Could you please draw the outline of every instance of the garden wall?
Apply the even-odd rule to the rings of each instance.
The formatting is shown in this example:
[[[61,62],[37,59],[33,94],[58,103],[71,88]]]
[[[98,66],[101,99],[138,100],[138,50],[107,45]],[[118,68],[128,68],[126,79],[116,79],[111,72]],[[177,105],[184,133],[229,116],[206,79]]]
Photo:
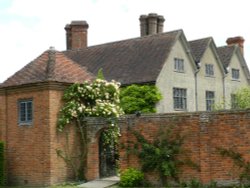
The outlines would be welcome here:
[[[140,167],[138,159],[136,156],[127,152],[126,145],[132,141],[136,140],[132,132],[135,130],[139,132],[147,138],[152,140],[158,135],[160,127],[168,127],[173,126],[175,131],[184,136],[184,144],[183,146],[187,153],[194,162],[199,165],[200,170],[196,170],[190,167],[184,167],[180,176],[182,180],[189,180],[194,178],[198,179],[204,183],[208,183],[213,180],[221,184],[229,184],[238,180],[239,171],[230,158],[223,158],[219,153],[217,149],[218,148],[232,149],[242,154],[247,161],[250,161],[250,110],[246,111],[230,111],[210,113],[208,112],[168,114],[150,115],[144,115],[139,117],[133,116],[128,116],[120,121],[121,131],[121,137],[120,142],[122,145],[120,152],[120,168],[123,170],[129,167]],[[150,174],[148,177],[151,182],[157,183],[160,180],[154,175]]]
[[[119,125],[121,129],[121,133],[119,149],[120,157],[120,169],[123,170],[129,167],[141,167],[138,158],[132,154],[128,154],[126,147],[130,142],[136,140],[132,132],[134,130],[138,131],[147,138],[153,140],[157,135],[159,131],[162,127],[169,127],[173,126],[175,131],[178,132],[185,137],[183,146],[192,160],[201,167],[199,171],[187,166],[182,169],[181,180],[186,180],[196,178],[204,183],[208,183],[212,180],[222,184],[227,184],[237,181],[239,173],[237,167],[235,167],[231,159],[221,157],[216,148],[230,148],[242,154],[247,161],[250,161],[250,110],[246,111],[201,112],[189,113],[161,114],[140,115],[142,116],[133,115],[122,117],[119,121]],[[40,113],[39,119],[35,119],[34,126],[28,127],[21,127],[17,125],[16,117],[12,117],[6,118],[2,115],[0,120],[6,119],[8,127],[1,126],[1,137],[6,143],[8,179],[10,184],[29,185],[48,185],[63,182],[72,178],[72,171],[56,153],[56,149],[64,149],[66,134],[56,132],[56,119],[60,103],[57,99],[61,96],[61,92],[44,92],[32,94],[34,101],[36,94],[44,95],[44,101],[34,104],[40,106],[39,109],[44,106],[44,112],[48,108],[50,113]],[[100,177],[99,172],[99,137],[101,132],[107,125],[104,119],[98,118],[91,118],[87,121],[89,126],[88,133],[89,141],[86,176],[87,180],[92,180]],[[74,135],[75,131],[73,129],[68,131],[70,143],[69,141],[70,148],[76,151],[79,143]],[[152,182],[156,183],[160,180],[157,175],[152,173],[146,176]],[[5,98],[9,105],[16,104],[17,99],[13,96],[10,98]],[[30,97],[22,92],[23,97]],[[46,99],[49,94],[50,101]]]

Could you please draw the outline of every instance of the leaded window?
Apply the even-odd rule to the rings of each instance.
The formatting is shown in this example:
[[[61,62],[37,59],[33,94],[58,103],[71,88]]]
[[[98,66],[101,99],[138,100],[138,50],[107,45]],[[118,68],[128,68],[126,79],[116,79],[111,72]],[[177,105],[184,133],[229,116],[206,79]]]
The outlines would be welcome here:
[[[213,64],[205,64],[205,70],[206,76],[214,76],[214,69]]]
[[[236,94],[231,94],[231,109],[237,109],[238,105],[236,97]]]
[[[22,100],[18,102],[19,110],[19,123],[26,123],[30,124],[32,122],[33,118],[33,104],[32,100]]]
[[[215,95],[214,91],[206,91],[206,110],[208,111],[212,111],[212,110],[214,106],[215,99]]]
[[[187,90],[183,88],[173,88],[173,93],[174,105],[174,109],[179,110],[186,110],[187,108]]]
[[[174,58],[174,70],[178,72],[184,72],[184,60],[179,58]]]
[[[240,78],[240,74],[239,69],[232,69],[232,79],[237,80]]]

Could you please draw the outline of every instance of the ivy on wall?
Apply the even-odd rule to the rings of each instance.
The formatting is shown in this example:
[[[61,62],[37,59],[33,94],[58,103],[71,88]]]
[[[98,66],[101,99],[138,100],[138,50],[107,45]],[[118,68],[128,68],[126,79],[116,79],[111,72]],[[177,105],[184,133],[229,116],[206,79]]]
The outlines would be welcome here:
[[[173,131],[173,127],[169,128],[160,128],[158,134],[154,137],[153,141],[147,140],[141,133],[137,131],[133,131],[133,133],[136,138],[137,142],[133,143],[133,145],[129,145],[127,149],[128,153],[136,154],[140,160],[142,167],[142,172],[149,172],[154,171],[158,173],[161,180],[161,184],[162,186],[166,185],[169,179],[174,180],[178,183],[179,179],[180,167],[184,165],[188,165],[197,169],[199,169],[198,165],[193,162],[185,153],[184,148],[183,150],[182,146],[184,142],[184,137],[177,133]]]

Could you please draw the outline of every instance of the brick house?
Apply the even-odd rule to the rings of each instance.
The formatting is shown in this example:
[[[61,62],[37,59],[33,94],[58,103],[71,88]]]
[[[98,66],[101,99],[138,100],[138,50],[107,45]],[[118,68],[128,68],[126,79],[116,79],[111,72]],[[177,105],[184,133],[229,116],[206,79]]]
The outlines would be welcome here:
[[[59,135],[56,130],[57,115],[61,106],[61,99],[64,90],[69,84],[93,79],[101,67],[106,79],[119,81],[122,85],[137,84],[154,84],[160,89],[164,99],[157,104],[157,111],[161,113],[169,112],[210,110],[211,104],[225,98],[226,102],[236,88],[249,85],[249,72],[240,49],[243,43],[239,46],[237,41],[225,48],[234,48],[229,53],[217,48],[212,38],[188,42],[182,30],[163,32],[164,17],[154,14],[140,16],[141,37],[136,38],[93,46],[87,47],[87,34],[88,24],[84,21],[74,21],[65,27],[66,33],[67,51],[59,52],[52,48],[46,51],[0,85],[0,139],[6,142],[7,152],[7,167],[10,184],[47,185],[65,181],[72,177],[72,172],[56,154],[56,149],[65,145],[65,137]],[[234,73],[229,71],[228,67],[236,71],[238,75],[233,82],[230,78]],[[76,146],[72,135],[70,133],[72,146]]]

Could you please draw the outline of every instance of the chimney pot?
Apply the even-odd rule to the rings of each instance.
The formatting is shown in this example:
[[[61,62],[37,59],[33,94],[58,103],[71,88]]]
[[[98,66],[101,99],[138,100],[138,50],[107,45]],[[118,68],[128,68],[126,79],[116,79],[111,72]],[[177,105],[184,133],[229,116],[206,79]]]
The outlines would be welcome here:
[[[141,36],[145,36],[148,34],[147,31],[148,33],[147,29],[148,25],[147,27],[147,15],[141,15],[139,19],[140,21],[140,28]]]
[[[164,28],[164,21],[165,21],[164,17],[159,15],[158,18],[157,32],[160,33],[162,33]]]
[[[161,33],[163,32],[164,22],[165,21],[164,17],[155,13],[150,13],[147,15],[141,15],[139,19],[140,20],[140,24],[141,36],[149,35],[154,34]]]
[[[241,36],[237,36],[235,37],[231,37],[226,40],[226,44],[227,42],[228,46],[237,45],[239,46],[242,53],[243,55],[244,53],[244,41],[245,41],[243,37]]]

